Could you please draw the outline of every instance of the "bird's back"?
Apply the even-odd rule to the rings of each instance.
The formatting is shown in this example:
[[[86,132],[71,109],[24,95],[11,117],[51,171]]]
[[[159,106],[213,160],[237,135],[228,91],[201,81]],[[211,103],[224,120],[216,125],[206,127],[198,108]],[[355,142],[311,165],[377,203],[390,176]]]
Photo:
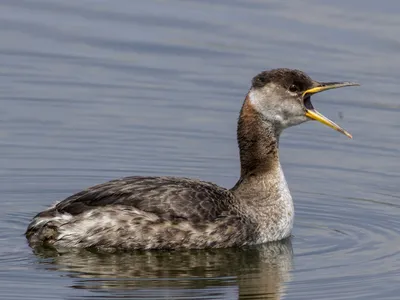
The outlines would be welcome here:
[[[67,213],[73,215],[77,215],[92,209],[100,207],[121,205],[130,207],[134,207],[145,212],[154,213],[163,218],[182,218],[197,221],[207,221],[215,219],[218,215],[228,209],[227,204],[232,201],[233,196],[230,191],[211,183],[187,178],[165,177],[145,177],[135,176],[114,180],[91,187],[71,196],[60,202],[52,208],[39,214],[43,216],[47,214],[60,213]]]
[[[54,206],[38,214],[32,221],[26,233],[29,241],[33,245],[46,243],[55,245],[59,244],[68,247],[86,248],[101,243],[106,244],[112,248],[175,248],[180,246],[176,243],[197,243],[199,248],[212,245],[218,241],[217,235],[221,235],[220,243],[233,235],[228,233],[238,226],[241,221],[239,216],[232,212],[234,197],[230,191],[211,183],[186,178],[164,177],[127,177],[91,187],[67,198]],[[206,232],[215,235],[215,240],[205,236]],[[130,246],[123,247],[124,240],[130,240]],[[171,247],[165,242],[170,238]],[[118,245],[112,245],[116,240]]]

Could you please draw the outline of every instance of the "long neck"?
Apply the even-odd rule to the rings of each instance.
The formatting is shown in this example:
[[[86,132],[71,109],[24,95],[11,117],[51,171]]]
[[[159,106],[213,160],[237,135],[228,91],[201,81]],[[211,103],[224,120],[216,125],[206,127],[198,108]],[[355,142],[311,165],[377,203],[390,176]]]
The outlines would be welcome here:
[[[287,236],[290,232],[294,215],[292,199],[283,174],[279,160],[278,148],[279,136],[279,132],[274,125],[263,119],[261,115],[256,111],[248,97],[247,97],[243,105],[238,122],[238,140],[240,152],[241,172],[240,178],[236,184],[231,190],[238,200],[238,209],[260,227],[258,228],[264,228],[265,235],[260,238],[260,241],[278,239]]]
[[[263,120],[261,114],[257,112],[248,97],[246,97],[240,113],[237,131],[237,137],[240,151],[241,175],[242,180],[254,177],[265,176],[272,175],[279,167],[280,169],[278,148],[279,138],[279,132],[275,129],[273,124]]]

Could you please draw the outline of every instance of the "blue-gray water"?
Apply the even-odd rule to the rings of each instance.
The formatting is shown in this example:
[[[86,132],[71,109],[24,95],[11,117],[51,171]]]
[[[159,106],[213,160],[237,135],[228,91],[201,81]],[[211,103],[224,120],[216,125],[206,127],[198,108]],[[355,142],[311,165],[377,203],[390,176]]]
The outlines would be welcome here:
[[[396,1],[321,1],[317,0],[289,1],[188,1],[0,0],[0,299],[313,299],[398,299],[400,292],[400,150],[400,88],[400,3]],[[232,186],[238,178],[239,167],[235,133],[238,112],[252,77],[262,70],[282,66],[302,69],[318,80],[352,80],[362,83],[362,87],[332,91],[313,97],[314,106],[354,134],[353,141],[314,121],[288,130],[281,137],[281,161],[295,201],[296,215],[292,244],[208,251],[144,252],[123,255],[69,254],[55,256],[51,253],[33,254],[22,235],[31,217],[52,203],[88,186],[118,177],[137,174],[189,176],[215,182],[226,187]]]

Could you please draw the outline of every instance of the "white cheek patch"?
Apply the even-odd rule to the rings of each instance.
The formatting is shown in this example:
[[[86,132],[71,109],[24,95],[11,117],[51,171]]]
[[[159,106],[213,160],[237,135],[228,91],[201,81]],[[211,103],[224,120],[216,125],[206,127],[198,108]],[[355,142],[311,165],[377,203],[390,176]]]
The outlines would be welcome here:
[[[304,115],[302,109],[294,99],[297,94],[283,89],[283,88],[273,83],[270,83],[261,88],[253,88],[249,91],[248,96],[249,101],[255,110],[263,115],[264,119],[267,120],[275,125],[276,129],[281,130],[304,122],[307,120]]]
[[[248,94],[249,99],[251,104],[258,110],[261,106],[262,97],[260,97],[259,92],[255,91],[252,88]]]
[[[262,105],[265,100],[265,95],[271,95],[273,94],[275,89],[276,89],[276,85],[272,83],[266,85],[260,89],[251,89],[248,95],[250,100],[251,104],[258,109],[260,109],[266,104]]]
[[[269,103],[267,97],[273,94],[277,88],[275,84],[271,83],[260,89],[255,89],[257,90],[251,89],[248,94],[250,102],[255,109],[269,119],[279,123],[284,121],[280,110],[276,103]]]

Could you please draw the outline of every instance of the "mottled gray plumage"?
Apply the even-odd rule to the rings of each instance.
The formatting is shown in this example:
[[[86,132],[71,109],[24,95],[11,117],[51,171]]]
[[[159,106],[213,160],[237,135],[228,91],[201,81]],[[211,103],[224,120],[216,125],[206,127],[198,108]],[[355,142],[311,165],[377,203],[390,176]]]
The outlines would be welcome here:
[[[249,235],[245,221],[237,214],[232,214],[231,208],[234,204],[234,195],[229,191],[211,183],[183,178],[163,177],[129,177],[112,181],[89,188],[68,198],[49,209],[38,214],[34,219],[41,220],[46,220],[44,224],[39,224],[41,232],[37,230],[37,224],[33,221],[27,231],[27,235],[31,244],[45,243],[64,248],[74,247],[81,248],[95,247],[107,251],[144,248],[148,249],[153,248],[166,249],[183,247],[188,248],[200,248],[213,247],[222,243],[226,246],[232,246],[239,241],[245,244]],[[244,230],[236,231],[243,226]],[[203,238],[206,232],[208,238]]]
[[[209,248],[240,246],[284,239],[290,235],[294,216],[293,202],[280,165],[278,151],[279,136],[283,129],[307,121],[305,114],[306,109],[302,93],[318,84],[301,71],[285,69],[278,69],[261,73],[254,78],[240,113],[237,132],[240,152],[241,170],[240,178],[235,186],[229,190],[208,182],[184,178],[162,177],[129,177],[115,180],[92,187],[69,197],[35,216],[25,233],[31,247],[50,246],[58,250],[92,248],[105,251],[144,249]]]

